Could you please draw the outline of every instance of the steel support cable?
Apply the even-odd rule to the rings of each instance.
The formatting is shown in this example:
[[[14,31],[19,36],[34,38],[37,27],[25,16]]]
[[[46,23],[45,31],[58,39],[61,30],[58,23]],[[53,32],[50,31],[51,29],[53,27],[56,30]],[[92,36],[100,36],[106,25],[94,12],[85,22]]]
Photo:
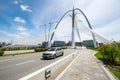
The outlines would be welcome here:
[[[91,25],[90,25],[89,21],[86,16],[83,12],[81,12],[83,11],[78,8],[73,9],[76,10],[77,10],[82,13],[82,14],[86,20],[90,28],[92,29]],[[61,18],[57,24],[55,28],[56,29],[59,24],[66,14],[68,14],[68,12],[74,11],[72,10],[70,10],[66,12]],[[96,47],[96,42],[94,34],[92,33],[93,38],[94,42],[94,46]],[[55,33],[54,31],[53,34],[51,36],[50,43],[51,41],[52,40]]]
[[[51,31],[45,34],[43,34],[36,38],[32,39],[34,41],[38,40],[37,41],[36,43],[38,43],[43,40],[44,36],[49,34],[50,32],[50,34],[54,32],[54,30]]]
[[[91,32],[96,35],[96,37],[100,38],[104,43],[109,43],[110,41],[106,39],[97,33],[93,31],[93,30],[89,28],[84,24],[81,22],[80,23],[81,25],[85,27],[85,28]]]
[[[81,41],[81,37],[79,31],[76,20],[75,18],[75,23],[76,27],[75,25],[76,31],[77,33],[80,41]]]
[[[86,20],[88,25],[90,29],[92,29],[91,25],[88,19],[84,13],[82,12],[83,11],[78,8],[75,8],[75,10],[77,10],[82,13],[82,14]],[[94,47],[97,47],[96,42],[96,41],[95,37],[93,33],[91,33],[93,38]]]
[[[68,11],[61,17],[59,21],[55,27],[55,31],[56,30],[59,24],[62,20],[68,13],[72,11],[73,10],[70,10]],[[50,39],[50,44],[52,40],[55,33],[56,32],[53,32]]]
[[[81,23],[82,26],[86,27],[86,29],[87,29],[95,35],[97,36],[95,37],[97,37],[105,43],[108,43],[108,40],[104,38],[92,30],[88,28],[85,24]]]

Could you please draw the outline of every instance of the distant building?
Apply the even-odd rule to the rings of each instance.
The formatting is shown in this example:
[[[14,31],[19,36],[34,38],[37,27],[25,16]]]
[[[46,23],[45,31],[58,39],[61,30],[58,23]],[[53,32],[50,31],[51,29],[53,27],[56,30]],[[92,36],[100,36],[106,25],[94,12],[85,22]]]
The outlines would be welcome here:
[[[2,47],[2,43],[0,41],[0,47]]]
[[[75,42],[75,46],[82,46],[82,42]]]
[[[82,46],[82,42],[75,42],[75,46]],[[70,41],[65,45],[69,46],[72,46],[72,41]]]
[[[84,46],[89,47],[94,47],[94,45],[93,40],[84,40],[83,43]],[[98,41],[97,44],[98,46]]]
[[[37,45],[42,46],[40,43]]]
[[[48,47],[48,42],[42,42],[42,46],[47,47]]]
[[[8,44],[6,42],[2,42],[2,46],[6,46]]]
[[[70,41],[65,45],[69,46],[72,46],[72,41]]]
[[[53,44],[54,47],[66,46],[66,45],[65,41],[54,41]]]
[[[0,42],[0,48],[3,47],[11,45],[10,43],[2,42]]]

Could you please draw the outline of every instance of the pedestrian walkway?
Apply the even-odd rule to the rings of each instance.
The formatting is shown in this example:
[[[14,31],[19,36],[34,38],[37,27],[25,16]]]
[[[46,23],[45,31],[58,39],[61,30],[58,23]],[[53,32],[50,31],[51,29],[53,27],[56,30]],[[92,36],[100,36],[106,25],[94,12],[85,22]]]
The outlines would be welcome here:
[[[97,52],[90,50],[84,48],[81,52],[79,56],[75,59],[76,60],[72,62],[74,63],[70,63],[72,64],[62,72],[56,79],[57,80],[110,80],[110,79],[104,71],[97,62],[94,56],[94,54]]]

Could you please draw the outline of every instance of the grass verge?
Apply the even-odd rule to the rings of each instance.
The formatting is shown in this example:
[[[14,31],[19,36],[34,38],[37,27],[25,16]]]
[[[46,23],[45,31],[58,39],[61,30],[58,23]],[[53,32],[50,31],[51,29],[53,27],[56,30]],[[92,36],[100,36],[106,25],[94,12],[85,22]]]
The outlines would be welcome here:
[[[88,49],[95,50],[93,51],[98,51],[98,48],[90,47],[85,47]]]
[[[118,70],[114,68],[109,65],[107,65],[107,66],[112,73],[120,80],[120,70]],[[103,62],[103,57],[98,51],[95,55],[97,58]]]
[[[120,80],[120,71],[116,69],[111,67],[112,66],[108,66],[109,70]]]

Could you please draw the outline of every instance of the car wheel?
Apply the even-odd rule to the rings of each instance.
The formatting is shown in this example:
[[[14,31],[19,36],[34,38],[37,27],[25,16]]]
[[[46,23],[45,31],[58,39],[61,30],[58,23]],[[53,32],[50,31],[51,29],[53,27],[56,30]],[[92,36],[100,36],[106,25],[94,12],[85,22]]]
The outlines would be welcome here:
[[[53,55],[53,59],[57,58],[56,57],[56,55]]]
[[[65,55],[64,54],[64,52],[62,52],[61,56]]]

